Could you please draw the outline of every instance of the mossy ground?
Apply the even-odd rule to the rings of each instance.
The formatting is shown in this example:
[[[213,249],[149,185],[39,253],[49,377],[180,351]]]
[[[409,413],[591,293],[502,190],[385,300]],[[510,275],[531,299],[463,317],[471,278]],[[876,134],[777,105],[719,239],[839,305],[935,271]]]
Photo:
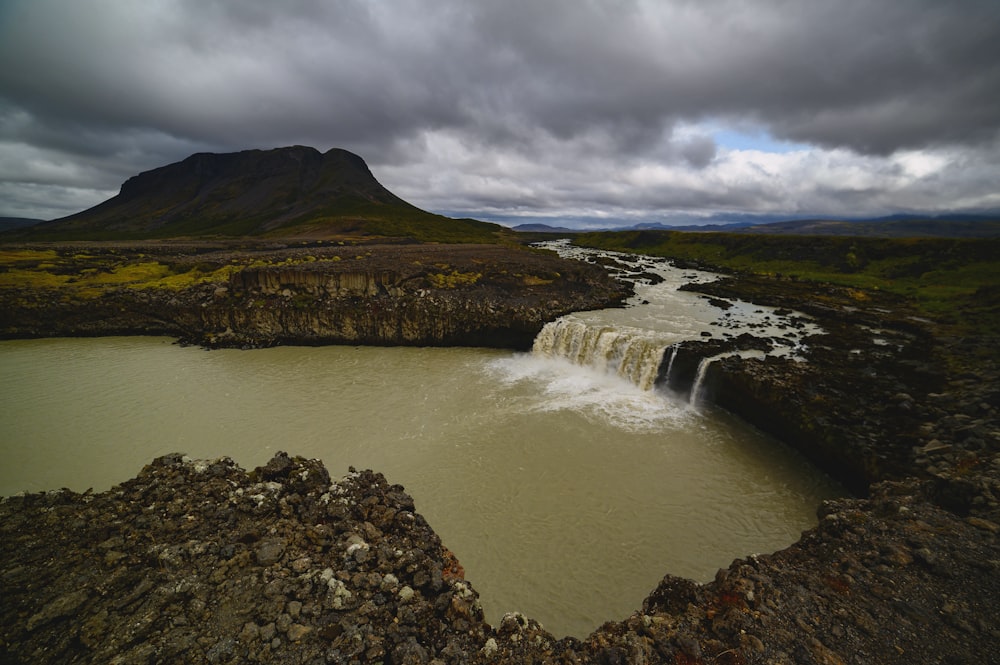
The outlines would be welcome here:
[[[491,287],[512,292],[557,286],[564,281],[564,273],[554,270],[550,253],[530,251],[505,243],[486,245],[478,243],[454,244],[425,243],[371,244],[343,241],[286,239],[277,244],[266,241],[211,241],[196,243],[108,243],[102,242],[0,247],[0,291],[55,292],[62,301],[87,300],[123,290],[159,290],[180,291],[208,284],[227,286],[238,271],[270,269],[317,272],[388,272],[396,275],[399,280],[422,284],[424,288],[447,290]]]
[[[57,289],[67,292],[73,292],[81,298],[95,297],[108,290],[125,287],[140,289],[148,288],[178,290],[205,283],[225,282],[237,266],[231,265],[210,265],[159,261],[140,253],[126,257],[116,252],[87,254],[51,249],[0,249],[0,288]]]

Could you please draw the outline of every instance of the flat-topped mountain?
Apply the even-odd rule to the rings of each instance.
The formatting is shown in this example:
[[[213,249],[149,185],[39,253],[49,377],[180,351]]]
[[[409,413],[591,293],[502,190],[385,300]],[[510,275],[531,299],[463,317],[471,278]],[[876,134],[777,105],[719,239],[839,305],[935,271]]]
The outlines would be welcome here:
[[[38,225],[26,232],[27,237],[41,239],[126,239],[217,236],[287,236],[306,237],[371,236],[405,236],[425,240],[455,240],[490,239],[502,227],[473,220],[455,220],[421,210],[391,193],[375,179],[362,157],[338,148],[322,153],[310,147],[296,146],[269,150],[250,150],[227,154],[199,153],[175,163],[138,174],[125,182],[118,195],[86,211]]]

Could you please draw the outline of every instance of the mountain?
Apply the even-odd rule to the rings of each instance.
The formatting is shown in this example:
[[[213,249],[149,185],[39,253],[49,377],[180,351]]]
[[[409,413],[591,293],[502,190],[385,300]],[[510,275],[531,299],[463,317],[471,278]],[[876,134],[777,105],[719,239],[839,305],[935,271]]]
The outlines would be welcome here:
[[[362,158],[341,148],[322,153],[310,147],[296,146],[269,150],[250,150],[227,154],[199,153],[175,163],[138,174],[125,182],[118,195],[86,211],[35,226],[21,233],[33,239],[132,239],[217,236],[255,236],[329,238],[345,236],[376,236],[409,237],[421,240],[460,241],[492,238],[503,227],[474,220],[456,220],[426,212],[395,196],[377,181]]]
[[[44,221],[40,219],[13,217],[0,217],[0,232],[12,229],[21,228],[38,224]]]
[[[672,225],[660,223],[641,223],[630,226],[600,229],[589,229],[585,232],[656,231],[672,231],[705,233],[716,232],[740,234],[803,235],[829,235],[871,237],[937,237],[960,238],[991,238],[1000,237],[1000,215],[983,215],[955,214],[930,217],[898,214],[886,217],[858,219],[789,219],[773,220],[763,216],[757,221],[750,221],[756,216],[744,215],[742,221],[717,224],[706,224]],[[512,228],[520,232],[583,233],[584,230],[548,226],[544,224],[523,224]]]
[[[511,227],[513,231],[529,233],[580,233],[580,229],[571,229],[566,227],[556,226],[552,226],[540,223],[527,223]]]
[[[893,215],[880,218],[851,220],[811,219],[768,223],[745,227],[734,232],[791,235],[827,235],[885,237],[942,237],[963,238],[1000,237],[1000,216],[952,215],[936,217]]]

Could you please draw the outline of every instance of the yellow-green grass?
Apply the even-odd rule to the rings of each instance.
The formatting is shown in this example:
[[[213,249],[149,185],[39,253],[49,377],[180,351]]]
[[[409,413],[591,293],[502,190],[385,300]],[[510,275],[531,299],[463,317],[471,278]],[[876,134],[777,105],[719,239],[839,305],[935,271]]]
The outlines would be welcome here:
[[[95,260],[91,257],[61,257],[53,250],[2,250],[0,254],[0,288],[62,289],[75,291],[83,297],[93,297],[105,291],[118,288],[157,289],[180,290],[204,283],[225,282],[238,266],[228,266],[212,269],[188,266],[174,266],[155,261],[113,262],[107,257]]]

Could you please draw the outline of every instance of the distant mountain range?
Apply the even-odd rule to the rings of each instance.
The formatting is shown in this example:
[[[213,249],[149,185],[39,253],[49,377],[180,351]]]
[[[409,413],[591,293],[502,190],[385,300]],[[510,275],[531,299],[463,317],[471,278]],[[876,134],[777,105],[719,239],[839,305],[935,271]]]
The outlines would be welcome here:
[[[690,225],[674,226],[658,223],[645,223],[624,227],[601,229],[602,231],[659,230],[691,232],[716,232],[787,235],[829,235],[887,237],[1000,237],[1000,215],[958,215],[926,216],[896,215],[877,218],[851,220],[837,219],[807,219],[759,222],[745,221],[723,224]],[[546,233],[581,233],[581,230],[534,223],[515,226],[513,230],[521,232]]]
[[[42,222],[21,218],[0,218],[0,231],[4,240],[111,240],[258,236],[312,238],[401,238],[445,242],[489,242],[508,232],[505,226],[471,219],[454,219],[424,211],[394,195],[377,181],[362,158],[343,149],[333,149],[323,154],[311,147],[295,146],[270,150],[250,150],[226,154],[199,153],[175,163],[138,174],[125,182],[116,196],[88,210],[56,220]],[[899,215],[869,219],[802,219],[747,214],[712,218],[720,223],[677,226],[653,223],[604,230],[662,230],[708,232],[882,236],[1000,237],[1000,215],[951,215],[929,216]],[[540,233],[578,233],[582,230],[531,222],[513,227],[514,231]]]
[[[327,238],[345,236],[409,237],[424,240],[486,240],[505,230],[499,225],[467,219],[457,220],[426,212],[395,196],[376,180],[361,157],[339,148],[322,153],[310,147],[296,146],[271,150],[250,150],[227,154],[197,153],[179,162],[138,174],[125,182],[118,195],[86,211],[15,231],[16,236],[37,239],[132,239],[220,236],[255,236]]]

